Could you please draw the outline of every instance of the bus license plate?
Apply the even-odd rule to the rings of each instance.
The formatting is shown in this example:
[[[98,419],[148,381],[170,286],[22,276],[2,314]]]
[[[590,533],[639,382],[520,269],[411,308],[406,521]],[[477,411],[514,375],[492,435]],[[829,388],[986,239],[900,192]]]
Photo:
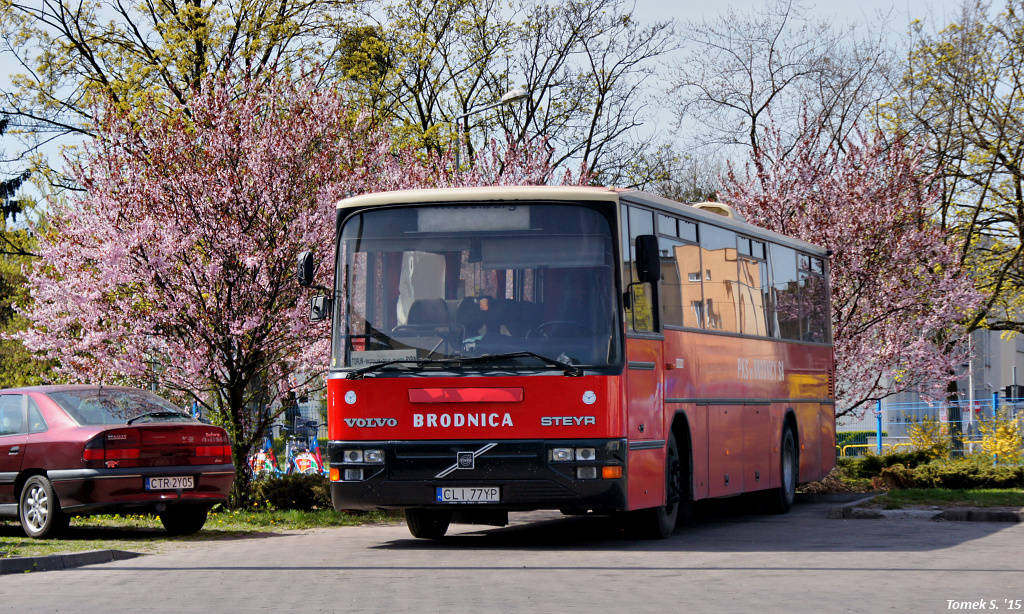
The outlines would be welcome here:
[[[439,503],[461,503],[484,502],[500,502],[500,487],[483,486],[481,487],[436,487],[436,501]]]
[[[160,490],[194,489],[194,476],[175,476],[173,477],[151,477],[145,479],[145,488],[147,491]]]

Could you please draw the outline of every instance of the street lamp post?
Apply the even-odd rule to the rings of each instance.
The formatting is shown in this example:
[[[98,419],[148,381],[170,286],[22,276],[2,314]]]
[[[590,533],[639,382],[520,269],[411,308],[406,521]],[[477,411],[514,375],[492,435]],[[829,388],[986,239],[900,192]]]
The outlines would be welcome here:
[[[516,88],[508,91],[497,101],[455,117],[454,121],[456,128],[458,134],[461,121],[470,116],[501,106],[506,106],[528,98],[530,94],[528,90],[520,88]],[[455,167],[457,171],[460,167],[460,160],[461,140],[457,140],[455,155]]]

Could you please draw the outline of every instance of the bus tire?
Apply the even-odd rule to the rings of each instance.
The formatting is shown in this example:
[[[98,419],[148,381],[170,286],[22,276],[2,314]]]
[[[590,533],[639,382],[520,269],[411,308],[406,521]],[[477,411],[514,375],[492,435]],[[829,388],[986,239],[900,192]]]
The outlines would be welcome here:
[[[648,539],[665,539],[673,534],[679,517],[682,491],[681,484],[681,466],[677,444],[674,434],[670,433],[667,446],[665,467],[666,495],[666,505],[635,511],[635,526],[641,538]]]
[[[412,535],[417,538],[426,539],[438,539],[444,536],[451,522],[453,512],[444,510],[435,510],[419,508],[407,508],[404,513],[407,525]]]
[[[764,506],[767,513],[782,514],[789,512],[794,501],[796,487],[799,476],[799,452],[791,425],[787,422],[784,427],[780,443],[780,486],[765,492]]]

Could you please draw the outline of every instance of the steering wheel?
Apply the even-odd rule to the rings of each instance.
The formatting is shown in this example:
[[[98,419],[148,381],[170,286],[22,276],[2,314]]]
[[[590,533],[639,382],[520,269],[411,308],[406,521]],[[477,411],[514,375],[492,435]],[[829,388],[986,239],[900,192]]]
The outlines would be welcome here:
[[[574,321],[560,320],[555,320],[542,323],[527,333],[526,338],[548,337],[552,337],[551,331],[546,330],[558,327],[569,327],[575,329],[576,332],[583,334],[568,335],[574,337],[579,337],[594,336],[594,331],[589,327]]]

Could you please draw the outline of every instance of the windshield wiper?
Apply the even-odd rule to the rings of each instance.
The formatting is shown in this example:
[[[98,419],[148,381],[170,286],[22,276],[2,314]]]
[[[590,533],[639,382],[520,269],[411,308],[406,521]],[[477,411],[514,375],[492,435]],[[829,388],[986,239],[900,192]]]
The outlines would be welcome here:
[[[555,360],[529,351],[521,351],[498,354],[488,354],[472,357],[462,357],[446,359],[405,359],[388,361],[359,368],[347,373],[346,378],[351,380],[362,379],[364,374],[379,370],[391,365],[406,364],[421,366],[428,365],[440,365],[461,366],[494,362],[515,358],[521,358],[530,357],[552,366],[563,369],[565,375],[572,377],[582,376],[584,371],[570,363]]]
[[[155,411],[141,414],[137,416],[127,420],[126,424],[131,424],[136,421],[145,418],[181,417],[183,417],[191,419],[191,416],[183,412],[165,411]]]
[[[418,366],[432,364],[460,364],[457,359],[402,359],[387,361],[366,366],[347,372],[346,378],[351,380],[362,379],[364,374],[380,370],[387,366],[403,364],[409,364]]]
[[[519,351],[515,352],[494,354],[486,354],[476,357],[469,357],[460,359],[465,364],[486,363],[499,361],[514,358],[523,358],[527,357],[536,359],[551,366],[563,369],[566,376],[575,377],[584,375],[582,369],[568,362],[558,360],[554,359],[528,351]]]

